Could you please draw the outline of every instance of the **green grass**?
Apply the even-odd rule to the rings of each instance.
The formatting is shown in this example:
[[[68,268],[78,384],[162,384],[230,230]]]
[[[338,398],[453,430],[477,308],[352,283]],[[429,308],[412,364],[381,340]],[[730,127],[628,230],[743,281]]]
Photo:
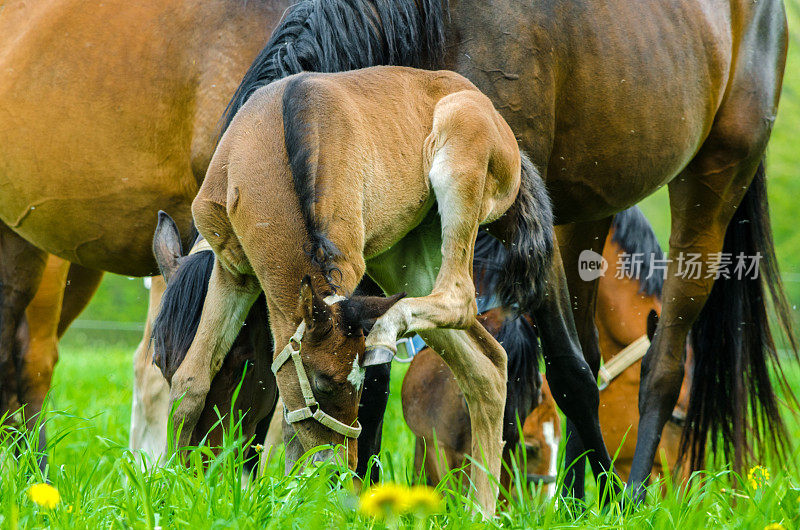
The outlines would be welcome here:
[[[53,387],[48,421],[50,466],[49,478],[63,498],[54,511],[35,506],[26,493],[30,485],[43,481],[35,465],[33,441],[6,428],[0,431],[0,478],[0,528],[150,528],[154,527],[237,528],[383,528],[382,524],[359,515],[348,472],[332,466],[317,467],[298,478],[284,478],[278,461],[273,463],[265,476],[241,486],[241,440],[233,439],[208,467],[199,466],[202,451],[193,452],[189,468],[172,461],[162,469],[141,471],[126,448],[130,415],[131,360],[137,333],[111,335],[71,329],[65,340]],[[721,470],[687,491],[669,491],[663,499],[652,493],[643,507],[622,515],[617,506],[602,510],[591,499],[584,511],[569,511],[566,504],[540,503],[525,493],[496,518],[483,522],[451,483],[442,488],[448,505],[444,514],[429,519],[421,526],[463,528],[480,526],[586,528],[761,528],[779,521],[787,528],[799,528],[800,475],[791,457],[791,471],[782,462],[764,461],[772,476],[769,485],[754,491],[743,480]],[[800,1],[787,1],[792,38],[781,106],[770,145],[768,160],[769,187],[775,240],[791,303],[800,306],[800,233],[797,229],[795,200],[800,192]],[[389,481],[412,483],[413,437],[401,418],[399,387],[404,368],[396,365],[384,432],[383,464]],[[143,322],[148,297],[139,280],[109,275],[82,319]],[[642,203],[663,244],[667,241],[669,225],[668,203],[664,189]],[[8,443],[12,438],[28,448],[15,457]],[[800,370],[793,365],[790,380],[793,388],[800,388]],[[800,426],[790,418],[792,439],[800,438]],[[413,526],[413,520],[402,520],[403,526]],[[597,498],[590,486],[588,499]]]
[[[48,431],[51,439],[49,478],[63,498],[54,510],[36,506],[27,496],[29,485],[41,482],[31,447],[15,459],[7,442],[0,447],[0,528],[98,528],[180,528],[184,527],[207,528],[383,528],[384,524],[360,515],[349,472],[332,465],[307,470],[301,477],[283,477],[281,462],[274,461],[264,477],[242,484],[241,440],[232,439],[218,458],[198,450],[191,454],[189,468],[173,461],[162,469],[140,470],[126,447],[130,413],[131,359],[132,345],[107,348],[64,348],[53,387]],[[485,522],[457,492],[457,484],[450,483],[441,488],[446,501],[446,512],[423,521],[404,519],[399,522],[403,527],[466,528],[481,526],[512,528],[543,527],[612,528],[681,528],[718,527],[763,529],[769,523],[781,522],[789,529],[797,526],[800,475],[797,470],[788,472],[778,463],[765,462],[772,476],[767,486],[756,490],[729,473],[718,472],[685,492],[671,491],[662,499],[652,493],[645,505],[624,515],[617,504],[602,510],[591,499],[584,510],[568,509],[569,504],[537,501],[530,492],[524,492],[501,514]],[[393,372],[392,391],[384,429],[384,452],[382,459],[388,480],[406,485],[412,482],[413,437],[402,420],[398,389],[406,368],[397,364]],[[794,387],[800,382],[800,370],[789,373]],[[19,436],[6,428],[0,438]],[[212,463],[204,468],[200,463],[204,454]],[[792,433],[800,435],[800,426],[791,423]],[[596,498],[596,492],[590,487],[588,499]]]

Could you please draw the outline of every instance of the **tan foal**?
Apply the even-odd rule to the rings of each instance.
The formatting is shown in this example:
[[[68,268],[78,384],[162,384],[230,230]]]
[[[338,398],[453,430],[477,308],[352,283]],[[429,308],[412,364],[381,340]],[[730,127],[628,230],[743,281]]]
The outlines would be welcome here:
[[[515,293],[513,282],[530,284],[524,291],[541,289],[552,262],[552,217],[541,181],[530,164],[521,170],[521,157],[512,131],[484,95],[459,74],[394,67],[379,67],[338,74],[299,74],[259,89],[241,109],[222,138],[192,209],[197,226],[217,255],[198,331],[182,365],[172,378],[171,401],[177,404],[175,425],[183,424],[179,441],[184,444],[198,417],[211,382],[256,296],[264,290],[277,352],[273,368],[284,404],[287,470],[304,450],[327,444],[343,444],[352,468],[356,456],[357,408],[365,364],[387,361],[386,351],[406,332],[420,332],[448,363],[466,396],[472,419],[472,455],[482,455],[488,475],[475,465],[471,474],[478,502],[491,514],[494,510],[497,488],[502,450],[501,427],[506,388],[506,354],[500,345],[477,321],[471,269],[474,242],[479,226],[502,218],[498,231],[508,236],[511,247],[507,293]],[[410,298],[350,297],[366,270],[386,292],[407,291]],[[522,311],[530,308],[533,299],[505,297],[508,305],[516,301]]]

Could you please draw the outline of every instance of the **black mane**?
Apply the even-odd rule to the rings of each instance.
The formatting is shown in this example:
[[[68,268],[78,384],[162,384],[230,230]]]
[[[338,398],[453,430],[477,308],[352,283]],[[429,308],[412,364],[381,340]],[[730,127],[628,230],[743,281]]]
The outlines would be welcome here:
[[[650,223],[638,207],[634,206],[616,214],[612,224],[613,233],[612,240],[616,243],[628,254],[638,254],[643,256],[640,270],[638,276],[634,273],[640,283],[640,292],[650,296],[656,296],[660,298],[664,282],[663,273],[655,270],[651,275],[650,258],[651,254],[657,260],[663,260],[664,255],[662,250]]]
[[[274,81],[302,71],[337,72],[382,65],[390,65],[433,68],[440,63],[444,48],[444,25],[447,11],[446,0],[302,0],[290,8],[266,45],[254,60],[229,103],[221,120],[220,136],[226,130],[236,113],[257,89]]]
[[[168,284],[163,294],[159,311],[154,321],[151,336],[153,348],[153,361],[160,369],[165,378],[169,381],[179,367],[185,357],[198,329],[203,306],[214,262],[214,255],[212,251],[206,250],[185,257]]]

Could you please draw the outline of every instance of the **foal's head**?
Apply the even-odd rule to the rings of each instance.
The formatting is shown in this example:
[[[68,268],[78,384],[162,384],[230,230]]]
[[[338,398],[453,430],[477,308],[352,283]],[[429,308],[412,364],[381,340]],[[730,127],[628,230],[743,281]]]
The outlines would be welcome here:
[[[302,319],[300,334],[296,334],[291,344],[292,349],[299,350],[305,377],[292,358],[281,358],[279,353],[273,366],[284,403],[288,412],[284,426],[284,439],[286,443],[286,467],[291,467],[305,451],[322,445],[344,445],[347,449],[347,461],[351,469],[355,467],[357,455],[357,415],[366,366],[374,363],[365,352],[364,340],[375,321],[406,293],[388,297],[377,296],[323,297],[315,291],[310,279],[307,275],[301,282],[298,312]],[[305,408],[317,417],[295,420],[292,413]],[[320,460],[331,456],[330,450],[315,454],[314,460]],[[303,391],[304,378],[308,380],[310,391]]]

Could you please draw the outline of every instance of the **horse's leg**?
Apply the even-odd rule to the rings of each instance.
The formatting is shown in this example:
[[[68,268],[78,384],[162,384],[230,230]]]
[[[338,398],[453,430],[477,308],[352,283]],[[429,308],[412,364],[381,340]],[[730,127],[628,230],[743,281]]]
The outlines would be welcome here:
[[[153,362],[153,353],[151,339],[152,325],[157,315],[166,284],[160,275],[151,278],[148,313],[142,338],[134,354],[134,377],[129,445],[130,451],[142,451],[154,462],[158,461],[162,455],[167,442],[167,422],[169,414],[169,385],[159,369]]]
[[[59,338],[63,336],[67,329],[86,307],[97,290],[103,277],[103,271],[91,269],[72,263],[68,272],[57,333]]]
[[[546,368],[547,379],[554,399],[573,426],[583,446],[589,451],[587,456],[594,475],[597,479],[601,495],[605,494],[606,472],[611,471],[611,460],[604,443],[599,423],[599,393],[595,376],[581,353],[576,331],[560,253],[555,253],[545,295],[540,306],[533,314],[539,331]],[[574,487],[577,494],[583,485],[576,480]]]
[[[497,498],[503,442],[501,436],[503,415],[506,393],[506,356],[504,350],[475,317],[474,285],[467,271],[463,289],[460,312],[469,311],[466,329],[436,329],[436,318],[432,309],[424,313],[430,320],[423,325],[422,336],[442,357],[451,369],[466,399],[471,419],[472,455],[479,464],[471,466],[470,473],[478,501],[488,514],[493,514]],[[456,302],[455,297],[446,293],[441,272],[437,275],[438,264],[442,262],[441,271],[448,270],[445,264],[449,258],[460,259],[470,265],[476,232],[469,229],[470,239],[467,250],[452,248],[453,242],[442,242],[449,230],[441,228],[435,214],[429,214],[425,221],[394,247],[368,263],[371,277],[387,292],[407,291],[411,296],[421,296],[429,292],[437,293],[435,300],[444,304]],[[449,215],[440,204],[444,227],[459,210],[452,210]],[[407,309],[419,313],[419,307],[412,304],[401,310],[400,317]],[[402,302],[409,299],[403,299],[390,309],[387,315]],[[424,302],[429,297],[410,299]],[[408,324],[416,325],[413,319]]]
[[[5,411],[14,397],[18,398],[18,378],[23,372],[21,360],[14,357],[17,329],[23,317],[26,308],[35,295],[40,283],[47,259],[47,253],[35,247],[14,232],[4,224],[0,222],[0,378],[0,414]],[[19,374],[13,379],[9,379],[8,374]]]
[[[702,265],[712,261],[711,255],[721,251],[728,225],[751,183],[763,150],[752,149],[757,155],[735,163],[730,161],[736,152],[727,152],[732,145],[713,133],[689,166],[669,184],[672,221],[668,269],[662,295],[663,307],[655,335],[643,360],[639,397],[640,416],[637,442],[628,483],[637,497],[644,494],[643,487],[651,470],[664,425],[671,415],[679,395],[684,375],[685,338],[707,300],[714,282],[713,278],[706,278],[707,267],[703,267],[698,278],[681,276],[678,268],[679,256],[697,255]]]
[[[589,250],[602,257],[603,248],[611,222],[611,217],[603,220],[565,225],[557,228],[558,241],[566,276],[567,284],[572,303],[572,312],[583,355],[596,379],[600,367],[601,353],[599,349],[598,336],[594,318],[596,305],[598,278],[587,279],[581,278],[579,259],[582,252]],[[575,497],[584,498],[585,475],[584,446],[572,421],[568,418],[566,426],[567,437],[565,455],[567,470],[564,483],[565,488],[571,489]]]
[[[25,310],[29,333],[29,341],[27,351],[23,353],[19,392],[21,401],[25,408],[26,427],[30,430],[36,427],[38,420],[40,424],[38,433],[39,449],[43,455],[39,461],[40,467],[43,471],[47,464],[45,424],[38,418],[42,410],[45,398],[50,388],[53,370],[58,359],[58,343],[57,330],[60,316],[65,285],[70,263],[56,256],[50,255],[39,287],[34,297]]]
[[[383,419],[388,402],[390,381],[391,363],[386,363],[366,367],[364,385],[359,406],[358,418],[362,426],[362,431],[358,439],[358,457],[356,469],[357,475],[363,479],[367,479],[366,472],[370,470],[369,478],[371,483],[377,483],[380,479],[380,468],[376,460],[370,469],[369,466],[371,457],[379,454],[381,446]]]
[[[236,274],[223,267],[216,258],[210,280],[197,332],[184,360],[172,378],[170,393],[170,408],[176,407],[173,416],[174,423],[173,429],[181,434],[176,439],[178,448],[187,446],[202,411],[213,378],[219,370],[226,356],[237,336],[250,309],[261,291],[255,277]]]

